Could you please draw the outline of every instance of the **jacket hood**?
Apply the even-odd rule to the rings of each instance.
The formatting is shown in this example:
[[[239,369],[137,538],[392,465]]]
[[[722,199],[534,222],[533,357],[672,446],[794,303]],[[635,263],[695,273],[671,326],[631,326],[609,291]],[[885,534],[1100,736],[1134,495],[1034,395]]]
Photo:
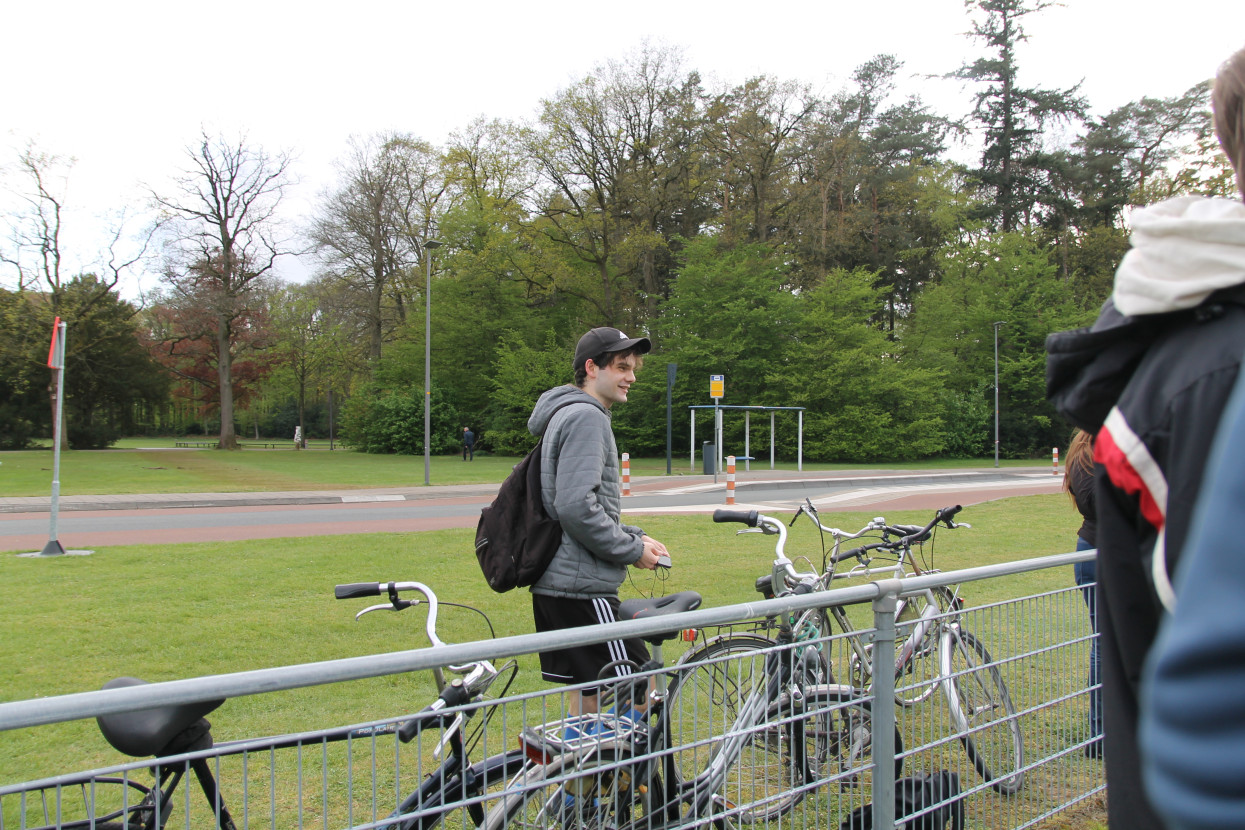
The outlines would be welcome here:
[[[1157,314],[1196,307],[1214,291],[1245,282],[1245,204],[1233,200],[1184,195],[1136,211],[1131,220],[1131,246],[1118,269],[1112,298],[1120,313],[1130,316]]]
[[[1121,315],[1109,298],[1093,326],[1049,335],[1046,341],[1046,379],[1047,397],[1071,424],[1095,434],[1127,384],[1163,318],[1135,318]]]
[[[1096,433],[1131,379],[1138,365],[1154,341],[1165,331],[1171,328],[1216,318],[1222,312],[1215,309],[1225,304],[1245,307],[1245,285],[1239,285],[1209,293],[1196,308],[1179,310],[1163,314],[1124,316],[1116,307],[1112,298],[1105,303],[1098,318],[1091,327],[1055,333],[1047,337],[1046,385],[1047,397],[1068,421],[1081,429]]]
[[[556,387],[543,393],[538,400],[528,421],[528,429],[533,435],[541,436],[545,433],[554,412],[563,405],[570,403],[590,403],[608,415],[608,411],[594,398],[586,392],[572,384],[562,386]]]

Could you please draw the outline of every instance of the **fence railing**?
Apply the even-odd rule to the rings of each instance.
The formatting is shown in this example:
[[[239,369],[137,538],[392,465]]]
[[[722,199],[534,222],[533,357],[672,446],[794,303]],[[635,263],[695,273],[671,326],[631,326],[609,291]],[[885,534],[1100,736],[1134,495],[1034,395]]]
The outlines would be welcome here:
[[[897,675],[895,657],[919,620],[895,614],[897,597],[1074,564],[1094,554],[1081,552],[690,612],[678,616],[678,627],[697,630],[700,643],[721,626],[772,631],[776,621],[815,607],[851,606],[852,631],[820,632],[789,645],[711,654],[717,691],[693,698],[688,686],[670,706],[670,744],[636,754],[642,727],[634,722],[608,737],[585,767],[585,755],[558,759],[519,741],[525,729],[560,720],[565,710],[565,689],[534,691],[455,709],[406,744],[394,732],[411,715],[291,735],[210,745],[210,738],[192,734],[176,755],[0,786],[0,829],[127,826],[178,827],[415,827],[566,827],[563,811],[516,809],[519,802],[603,801],[625,789],[636,803],[630,822],[575,814],[578,826],[675,827],[706,823],[679,806],[656,809],[654,788],[670,794],[711,762],[733,727],[725,689],[744,688],[775,650],[804,665],[815,651],[818,664],[741,741],[712,797],[713,823],[723,827],[763,823],[777,826],[894,828],[897,782],[901,794],[919,773],[953,772],[961,792],[925,803],[926,810],[962,807],[968,828],[994,829],[1076,825],[1061,813],[1101,810],[1102,768],[1089,751],[1087,671],[1092,634],[1080,589],[1073,586],[944,612],[934,620],[968,646],[965,660],[909,660]],[[577,629],[0,704],[0,730],[244,696],[522,655],[574,644],[653,635],[671,629],[669,617]],[[1021,763],[1013,778],[983,779],[981,768],[1016,747]],[[973,694],[983,680],[1005,685],[1009,701],[1001,707]],[[652,674],[676,684],[694,665],[672,660]],[[635,780],[650,763],[670,780]],[[867,823],[849,825],[852,817],[868,804],[873,808]],[[767,776],[767,765],[782,768],[779,787]],[[153,788],[162,796],[136,812]],[[859,755],[843,744],[854,741],[870,750]],[[873,671],[859,664],[862,642]],[[447,715],[465,714],[465,729]],[[957,718],[953,698],[970,716]],[[870,715],[859,735],[859,713]]]

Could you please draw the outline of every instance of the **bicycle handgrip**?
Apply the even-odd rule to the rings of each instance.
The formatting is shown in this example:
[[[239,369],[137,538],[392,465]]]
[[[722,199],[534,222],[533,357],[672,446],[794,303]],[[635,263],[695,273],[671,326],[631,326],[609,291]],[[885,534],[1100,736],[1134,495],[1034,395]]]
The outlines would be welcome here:
[[[854,557],[861,558],[866,551],[866,547],[860,547],[841,552],[832,556],[832,562],[837,563]]]
[[[471,696],[460,678],[456,680],[442,692],[437,701],[427,707],[414,717],[403,724],[398,731],[398,737],[401,742],[408,743],[427,727],[436,724],[441,724],[445,722],[445,717],[440,711],[446,708],[460,705],[467,702]]]
[[[948,521],[951,519],[962,510],[962,505],[956,505],[944,508],[938,512],[938,521]]]
[[[758,510],[745,511],[731,510],[719,508],[714,511],[712,518],[715,523],[721,523],[734,522],[746,524],[750,527],[757,527],[758,521]]]
[[[348,599],[360,597],[368,597],[381,595],[382,583],[372,582],[367,583],[354,583],[337,585],[334,592],[336,599]]]

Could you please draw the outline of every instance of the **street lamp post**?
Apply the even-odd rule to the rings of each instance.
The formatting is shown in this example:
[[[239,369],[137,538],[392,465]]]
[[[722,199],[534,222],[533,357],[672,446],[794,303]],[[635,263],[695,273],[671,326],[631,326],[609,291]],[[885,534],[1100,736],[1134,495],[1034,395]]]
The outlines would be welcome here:
[[[994,369],[995,373],[994,386],[994,413],[995,427],[994,450],[994,467],[999,468],[999,375],[998,352],[998,336],[999,326],[1003,325],[1005,321],[997,321],[993,323],[994,333]]]
[[[431,292],[431,251],[441,245],[439,241],[429,239],[424,242],[426,268],[425,356],[424,443],[424,485],[430,485],[430,444],[431,420],[430,416],[431,394]]]

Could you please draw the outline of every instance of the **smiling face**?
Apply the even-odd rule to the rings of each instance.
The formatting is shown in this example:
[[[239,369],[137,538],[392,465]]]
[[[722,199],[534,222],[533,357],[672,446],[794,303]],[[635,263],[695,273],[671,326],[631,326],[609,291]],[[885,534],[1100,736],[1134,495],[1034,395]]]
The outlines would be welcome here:
[[[586,378],[582,388],[600,402],[606,409],[610,409],[614,403],[625,403],[631,386],[635,381],[635,374],[642,364],[642,359],[637,355],[628,353],[615,358],[604,366],[599,366],[591,359],[585,363]]]

